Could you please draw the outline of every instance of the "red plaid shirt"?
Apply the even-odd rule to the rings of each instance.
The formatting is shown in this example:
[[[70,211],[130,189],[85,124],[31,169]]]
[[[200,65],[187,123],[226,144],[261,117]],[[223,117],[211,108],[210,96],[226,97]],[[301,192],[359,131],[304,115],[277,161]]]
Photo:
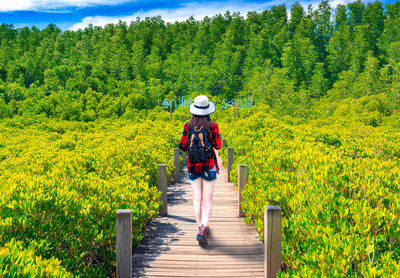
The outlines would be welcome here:
[[[215,164],[216,168],[218,174],[219,172],[219,168],[218,163],[214,149],[221,150],[221,141],[218,127],[217,123],[213,123],[211,127],[211,145],[215,148],[212,148],[212,152],[213,154],[212,158],[205,162],[191,163],[187,158],[187,168],[189,172],[194,173],[200,173],[204,171],[208,171],[212,169]],[[188,122],[184,126],[182,137],[179,144],[179,148],[185,152],[188,148]]]

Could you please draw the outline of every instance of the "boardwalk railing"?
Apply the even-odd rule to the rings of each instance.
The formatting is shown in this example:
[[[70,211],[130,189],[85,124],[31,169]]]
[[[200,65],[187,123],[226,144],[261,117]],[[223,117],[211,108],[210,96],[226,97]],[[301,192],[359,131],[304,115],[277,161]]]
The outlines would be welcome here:
[[[264,277],[269,278],[276,277],[276,273],[278,273],[281,268],[281,208],[278,206],[272,205],[266,205],[264,212]]]
[[[266,205],[264,209],[264,278],[274,278],[281,268],[281,207],[274,205]],[[132,211],[129,209],[119,209],[116,214],[116,272],[117,278],[132,278]],[[162,193],[161,198],[163,206],[159,212],[160,216],[168,216],[167,195],[167,186],[168,188],[166,164],[158,164],[158,188]],[[238,213],[240,218],[245,216],[242,207],[243,198],[242,193],[248,181],[248,166],[244,164],[238,164]],[[179,181],[179,172],[180,168],[179,157],[179,148],[174,148],[174,182]],[[228,181],[230,181],[230,175],[233,162],[233,148],[228,146]],[[186,153],[182,151],[182,164],[184,165],[186,161]],[[226,141],[224,138],[223,143],[223,153],[226,146]]]
[[[168,215],[167,196],[167,176],[166,165],[164,164],[158,164],[158,188],[162,193],[161,198],[163,206],[160,208],[159,215],[163,216],[167,216]]]
[[[116,273],[117,277],[132,277],[132,211],[129,209],[119,209],[116,214]]]
[[[241,203],[243,202],[243,198],[242,194],[245,184],[247,184],[248,180],[248,166],[244,164],[239,164],[238,167],[238,203],[239,213],[239,217],[243,217],[245,216]]]
[[[223,139],[222,142],[222,149],[223,155],[225,153],[225,149],[227,145],[226,139]]]
[[[179,148],[174,148],[174,168],[175,166],[174,173],[174,183],[178,182],[179,180],[180,167],[180,163]]]

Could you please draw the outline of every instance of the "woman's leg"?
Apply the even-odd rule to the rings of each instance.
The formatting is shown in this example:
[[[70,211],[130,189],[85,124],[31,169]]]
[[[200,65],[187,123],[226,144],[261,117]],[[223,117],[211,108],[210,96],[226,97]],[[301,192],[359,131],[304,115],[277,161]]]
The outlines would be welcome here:
[[[198,178],[194,181],[191,181],[192,189],[193,201],[193,205],[195,213],[197,225],[199,228],[201,225],[201,221],[202,213],[201,209],[202,195],[202,178]]]
[[[211,181],[207,181],[202,179],[203,181],[203,195],[202,200],[203,198],[202,213],[202,219],[201,224],[202,224],[206,227],[208,227],[209,220],[211,215],[212,207],[212,200],[214,188],[215,180]]]

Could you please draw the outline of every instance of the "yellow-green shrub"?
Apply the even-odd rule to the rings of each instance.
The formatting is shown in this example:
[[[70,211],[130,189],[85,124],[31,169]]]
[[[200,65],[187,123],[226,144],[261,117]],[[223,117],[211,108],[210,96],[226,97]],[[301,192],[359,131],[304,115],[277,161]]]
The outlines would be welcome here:
[[[345,127],[340,124],[320,127],[309,124],[288,125],[257,108],[246,117],[244,113],[240,120],[225,119],[220,122],[221,131],[229,146],[234,148],[234,161],[231,179],[237,184],[237,164],[247,164],[249,168],[249,181],[243,193],[243,208],[246,215],[245,223],[253,223],[260,234],[260,240],[263,240],[264,216],[264,205],[275,204],[282,208],[282,259],[289,270],[280,273],[278,277],[394,277],[400,273],[400,171],[398,159],[400,153],[399,132],[395,133],[354,122]],[[222,159],[226,161],[226,153]],[[373,245],[375,254],[373,259]]]
[[[21,242],[16,241],[13,239],[0,248],[0,277],[21,277],[25,278],[36,277],[73,277],[73,275],[66,271],[65,268],[60,265],[61,261],[53,257],[48,260],[44,259],[40,256],[35,256],[35,251],[31,248],[27,249],[23,249]]]
[[[23,248],[31,247],[35,255],[40,255],[45,259],[57,258],[65,269],[75,276],[86,277],[105,277],[115,271],[115,214],[118,209],[131,208],[133,212],[133,242],[134,248],[142,238],[144,225],[158,215],[158,210],[162,204],[159,200],[160,193],[157,188],[157,164],[163,163],[167,164],[168,177],[172,177],[173,165],[173,148],[178,145],[183,125],[181,122],[166,122],[152,117],[152,120],[144,119],[140,122],[127,120],[104,120],[87,123],[47,120],[26,124],[15,118],[0,125],[0,246],[14,240],[20,241]],[[159,112],[161,118],[163,114]]]

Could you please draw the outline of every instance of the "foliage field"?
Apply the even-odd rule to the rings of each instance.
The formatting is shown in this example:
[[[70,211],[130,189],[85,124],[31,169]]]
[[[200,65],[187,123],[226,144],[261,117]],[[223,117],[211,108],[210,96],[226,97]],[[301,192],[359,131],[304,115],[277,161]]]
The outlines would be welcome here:
[[[246,224],[252,223],[260,233],[260,240],[264,239],[264,207],[269,204],[279,205],[282,209],[282,260],[287,272],[281,272],[278,277],[397,277],[400,272],[400,169],[399,161],[400,153],[399,132],[368,126],[357,121],[347,125],[338,124],[334,125],[318,126],[314,123],[298,124],[288,124],[267,114],[261,108],[243,112],[240,119],[233,120],[228,116],[221,124],[222,135],[227,141],[229,147],[234,147],[234,161],[231,180],[237,185],[238,164],[247,164],[249,168],[249,181],[243,192],[243,206]],[[225,153],[223,157],[225,163],[227,158]]]
[[[168,177],[172,176],[173,162],[173,148],[179,139],[179,132],[169,132],[175,129],[176,124],[167,122],[162,117],[163,113],[157,112],[157,119],[142,119],[139,123],[128,120],[104,120],[96,122],[84,123],[41,119],[29,123],[16,119],[4,121],[0,124],[0,245],[5,245],[0,253],[0,273],[7,277],[23,276],[47,273],[47,277],[59,277],[65,270],[77,277],[104,277],[115,270],[115,214],[117,209],[130,208],[133,212],[133,246],[137,245],[143,235],[143,228],[146,223],[158,215],[158,209],[162,204],[159,199],[160,193],[157,188],[157,163],[167,164]],[[44,270],[40,269],[48,261],[49,267]],[[41,255],[43,259],[36,259],[32,254]],[[57,267],[60,260],[63,268]],[[17,264],[18,258],[23,259]]]
[[[316,8],[310,5],[307,10],[299,3],[275,5],[260,12],[249,12],[246,18],[236,11],[196,20],[192,17],[183,22],[165,23],[160,16],[75,30],[62,30],[52,23],[41,30],[35,27],[16,28],[12,25],[0,24],[0,277],[104,277],[115,275],[115,213],[117,209],[129,208],[133,210],[133,246],[141,240],[144,226],[156,216],[161,205],[157,188],[157,163],[167,164],[168,178],[172,175],[173,148],[178,146],[184,122],[191,118],[186,109],[177,108],[178,100],[204,94],[217,101],[218,107],[225,102],[236,103],[235,99],[253,99],[254,108],[247,109],[220,109],[210,117],[219,124],[221,134],[235,150],[233,177],[235,183],[238,163],[249,164],[250,177],[243,197],[247,223],[253,223],[263,239],[263,209],[266,204],[279,204],[283,212],[283,259],[285,269],[279,277],[400,277],[400,228],[399,171],[400,142],[400,1],[384,5],[379,1],[364,3],[359,0],[332,8],[327,0],[322,0]],[[165,99],[176,100],[170,107],[160,107]]]

